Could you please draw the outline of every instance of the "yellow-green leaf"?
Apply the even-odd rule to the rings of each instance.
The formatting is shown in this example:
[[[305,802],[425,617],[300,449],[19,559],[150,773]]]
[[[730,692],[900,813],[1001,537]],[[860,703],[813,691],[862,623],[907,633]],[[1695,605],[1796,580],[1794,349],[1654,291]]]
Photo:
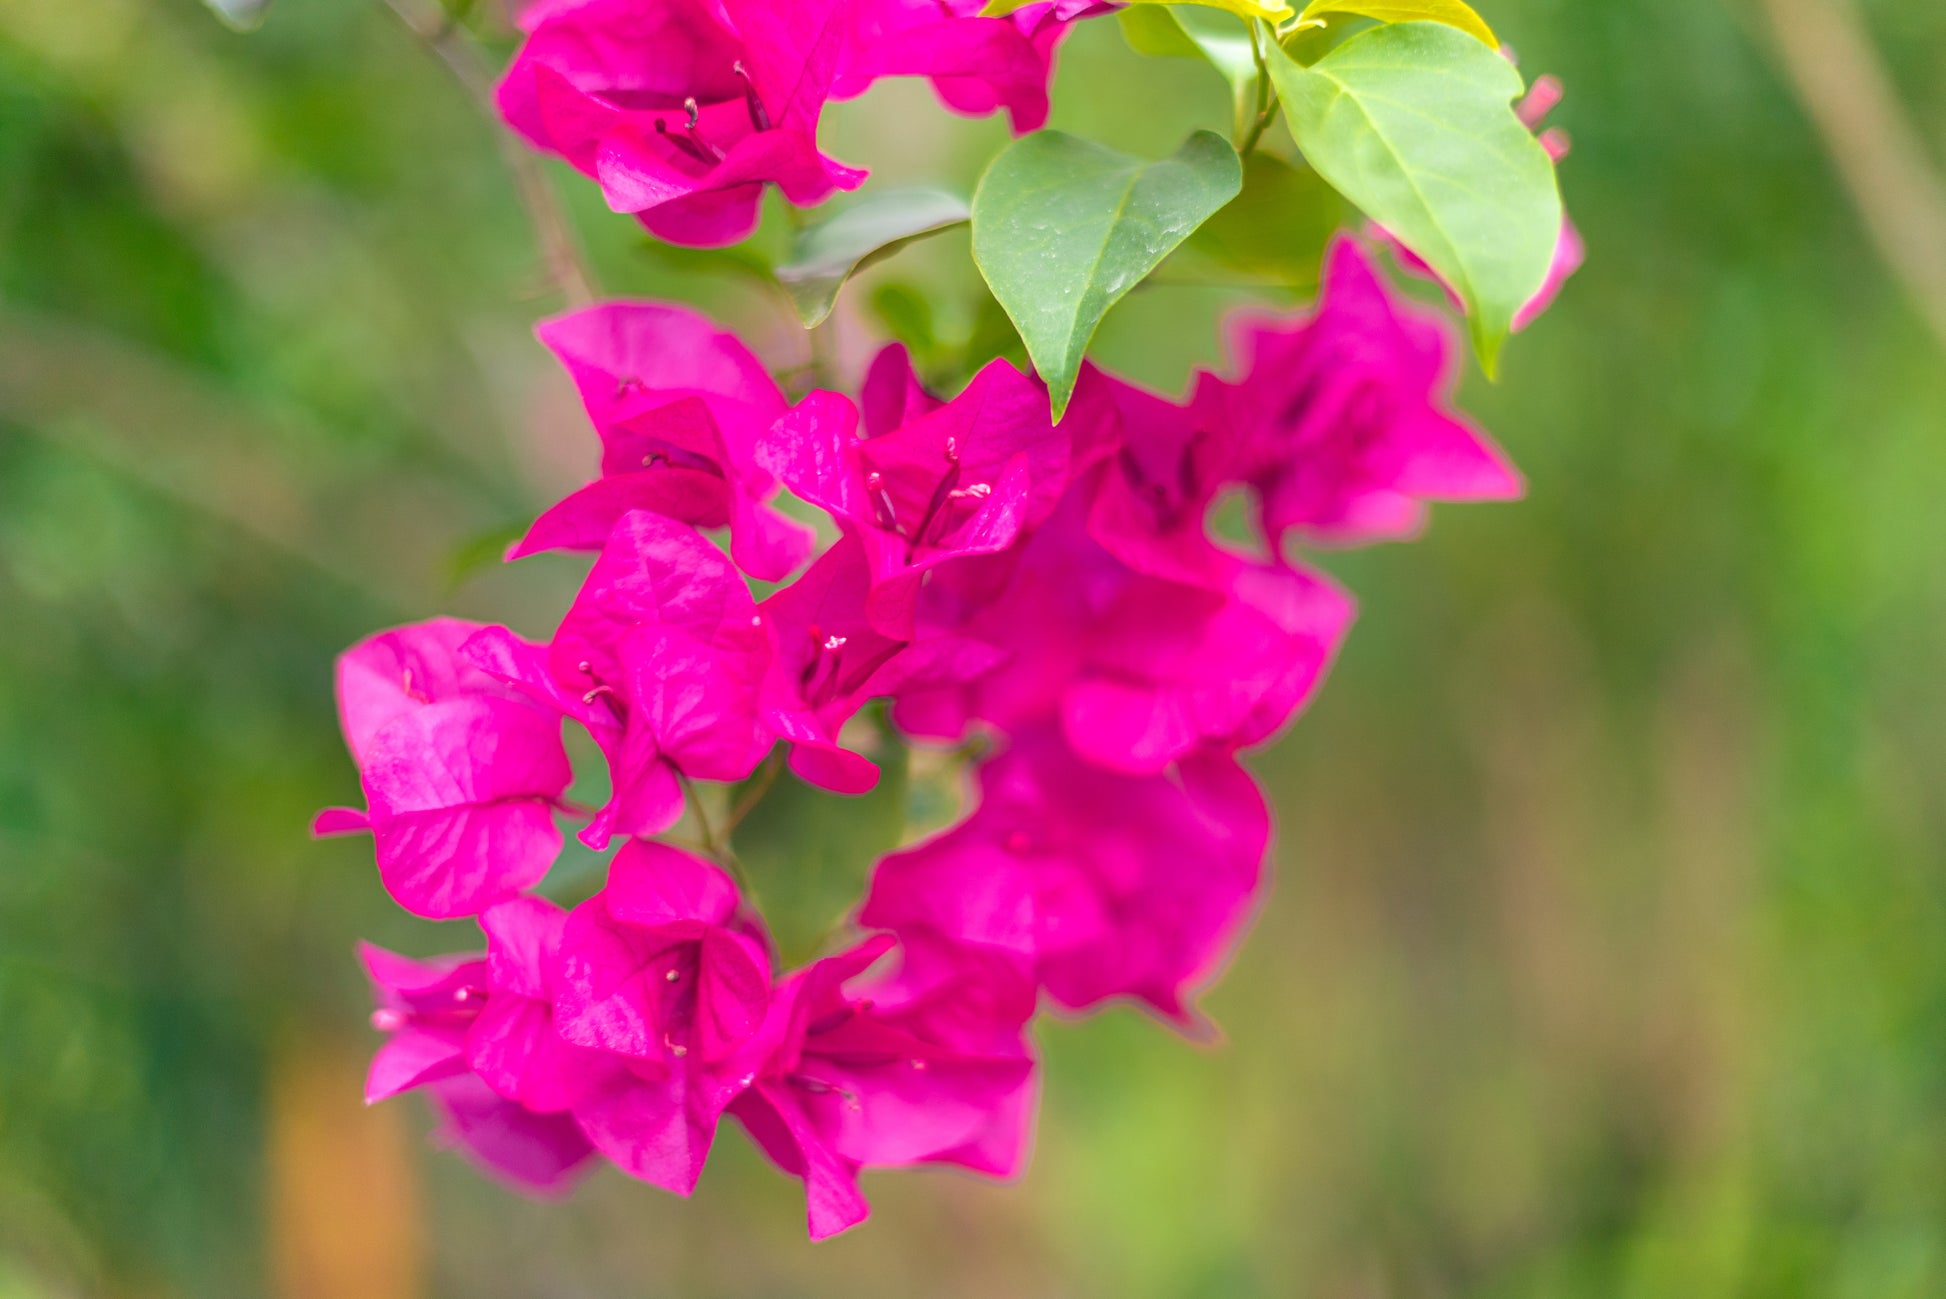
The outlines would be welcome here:
[[[1439,23],[1416,22],[1375,27],[1338,46],[1308,69],[1296,63],[1274,44],[1267,49],[1269,68],[1294,138],[1313,167],[1328,183],[1427,262],[1465,302],[1477,352],[1488,374],[1516,315],[1545,280],[1561,229],[1562,209],[1554,169],[1544,149],[1515,113],[1511,102],[1524,92],[1523,80],[1507,60],[1460,31]]]
[[[1189,4],[1224,10],[1247,19],[1258,18],[1280,23],[1291,17],[1294,11],[1281,0],[1128,0],[1132,4]],[[1003,16],[1025,6],[1034,0],[991,0],[980,12],[980,16],[993,17]]]
[[[1300,23],[1334,14],[1360,16],[1386,23],[1425,21],[1442,23],[1473,35],[1491,48],[1498,49],[1500,43],[1486,22],[1463,0],[1313,0],[1300,14]]]
[[[1274,22],[1281,22],[1291,17],[1293,10],[1281,0],[1129,0],[1135,4],[1188,4],[1224,10],[1247,19],[1258,18]]]

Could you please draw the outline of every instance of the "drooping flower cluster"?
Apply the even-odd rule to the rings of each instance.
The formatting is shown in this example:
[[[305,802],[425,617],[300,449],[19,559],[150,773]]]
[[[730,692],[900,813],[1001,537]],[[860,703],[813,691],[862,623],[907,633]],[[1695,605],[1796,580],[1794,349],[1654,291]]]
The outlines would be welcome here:
[[[1447,325],[1391,296],[1365,250],[1347,238],[1334,245],[1315,312],[1240,325],[1234,374],[1204,374],[1175,402],[1090,368],[1058,424],[1040,381],[996,360],[949,400],[926,390],[900,347],[879,354],[855,397],[820,390],[790,404],[744,344],[692,311],[658,304],[607,304],[543,324],[540,335],[574,378],[601,444],[600,476],[538,518],[512,555],[559,548],[595,553],[585,583],[547,642],[443,618],[374,636],[340,660],[338,700],[367,808],[322,813],[320,832],[371,831],[385,887],[416,915],[478,919],[485,952],[424,962],[366,949],[385,1044],[371,1068],[369,1099],[426,1088],[455,1140],[501,1176],[540,1192],[559,1191],[596,1158],[681,1195],[692,1190],[725,1114],[806,1188],[811,1235],[824,1237],[865,1217],[859,1171],[940,1162],[1005,1177],[1022,1167],[1037,1093],[1030,1025],[1042,1001],[1076,1012],[1131,998],[1179,1025],[1244,928],[1262,886],[1271,817],[1238,755],[1279,733],[1316,691],[1354,615],[1349,597],[1296,559],[1286,542],[1343,545],[1411,535],[1430,501],[1512,497],[1521,483],[1490,442],[1448,408],[1456,351]],[[702,783],[743,781],[776,751],[800,780],[846,795],[871,789],[879,771],[847,738],[847,723],[874,700],[912,743],[987,737],[972,810],[956,827],[888,855],[872,869],[853,948],[782,973],[761,918],[722,863],[653,837],[675,826]],[[791,38],[805,5],[757,22],[731,3],[735,27],[678,22],[639,38],[742,60],[764,104],[765,41]],[[568,911],[535,894],[575,820],[590,848],[617,847],[600,890]],[[606,762],[609,794],[598,809],[572,805],[564,725],[580,728]],[[1213,536],[1211,511],[1226,493],[1243,492],[1261,526],[1253,546]],[[648,144],[669,139],[646,86],[606,129]],[[549,96],[538,37],[602,4],[532,10],[527,74]],[[827,514],[837,539],[814,556],[813,534],[776,508],[782,490]],[[986,104],[978,93],[933,64],[955,103]],[[829,84],[866,75],[838,45]],[[777,104],[748,117],[792,121]],[[783,584],[759,601],[750,579]]]

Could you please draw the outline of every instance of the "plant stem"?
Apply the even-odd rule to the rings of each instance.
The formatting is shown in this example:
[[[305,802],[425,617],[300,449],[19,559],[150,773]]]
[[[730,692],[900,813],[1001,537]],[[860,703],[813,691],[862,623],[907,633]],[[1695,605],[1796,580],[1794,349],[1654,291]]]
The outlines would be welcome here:
[[[1274,32],[1267,35],[1260,33],[1260,21],[1250,19],[1247,24],[1256,69],[1257,109],[1255,118],[1237,148],[1240,158],[1247,158],[1256,148],[1274,116],[1276,101],[1272,94],[1264,41],[1276,39]]]
[[[536,157],[511,132],[500,129],[494,98],[495,73],[477,47],[468,39],[456,16],[442,8],[438,20],[429,23],[414,13],[414,0],[383,0],[386,5],[432,54],[437,56],[496,128],[495,137],[531,226],[548,279],[572,308],[589,305],[597,296],[583,264],[572,233]]]

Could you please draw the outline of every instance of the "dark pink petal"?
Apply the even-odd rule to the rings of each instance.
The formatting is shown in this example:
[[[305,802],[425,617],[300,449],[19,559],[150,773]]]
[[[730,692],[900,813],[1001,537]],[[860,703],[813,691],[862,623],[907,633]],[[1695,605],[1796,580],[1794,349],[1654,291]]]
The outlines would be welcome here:
[[[667,1039],[676,1026],[666,1022],[666,1007],[675,994],[665,985],[694,976],[694,932],[679,932],[668,927],[642,928],[614,921],[599,896],[573,909],[564,932],[555,1014],[562,1037],[575,1044],[653,1062],[662,1061],[676,1045]]]
[[[681,1196],[690,1195],[704,1167],[722,1108],[700,1094],[688,1068],[673,1069],[664,1077],[651,1079],[613,1063],[586,1080],[573,1112],[580,1128],[592,1145],[625,1173]]]
[[[849,399],[835,392],[816,390],[775,422],[757,449],[758,461],[801,498],[841,518],[865,518],[871,508],[854,455],[860,411]]]
[[[491,998],[469,1032],[466,1044],[466,1063],[496,1093],[538,1113],[556,1113],[568,1110],[580,1092],[580,1080],[595,1056],[566,1042],[557,1031],[548,1003],[522,996],[497,994]]]
[[[982,802],[962,825],[880,862],[860,921],[910,934],[909,946],[924,952],[928,934],[1010,961],[1024,958],[1055,1001],[1081,1010],[1118,995],[1140,998],[1171,1019],[1187,1022],[1183,993],[1209,976],[1233,942],[1256,894],[1269,832],[1268,812],[1252,781],[1227,757],[1202,751],[1186,759],[1178,776],[1120,776],[1082,760],[1055,736],[1029,733],[981,768]]]
[[[364,1097],[366,1104],[374,1104],[419,1086],[467,1073],[463,1034],[438,1034],[421,1031],[405,1030],[394,1034],[375,1053],[365,1083]]]
[[[874,357],[861,384],[859,403],[866,437],[879,437],[921,417],[944,404],[921,385],[913,368],[908,350],[901,343],[892,343],[881,349]]]
[[[823,1240],[853,1227],[868,1217],[871,1209],[858,1187],[858,1166],[834,1152],[800,1108],[800,1093],[788,1082],[760,1084],[738,1098],[729,1108],[759,1147],[786,1174],[798,1177],[805,1183],[808,1233],[812,1240]]]
[[[525,535],[506,552],[508,561],[553,549],[598,550],[604,545],[616,522],[630,510],[643,510],[704,527],[724,495],[722,479],[695,470],[669,469],[600,479],[569,495],[541,515]]]
[[[706,644],[719,644],[727,651],[761,656],[765,643],[747,587],[729,559],[690,527],[638,510],[622,517],[550,646],[550,667],[557,680],[605,682],[617,687],[623,679],[621,644],[624,633],[641,624],[681,631]]]
[[[545,1197],[565,1195],[588,1167],[594,1150],[574,1120],[565,1114],[539,1114],[497,1095],[476,1078],[462,1077],[439,1084],[432,1094],[446,1121],[441,1135],[468,1153],[484,1170],[524,1192]]]
[[[370,832],[370,823],[366,813],[355,808],[332,807],[323,809],[314,817],[311,828],[314,837],[330,837]]]
[[[784,412],[785,400],[764,365],[733,333],[719,328],[706,316],[690,308],[655,302],[609,302],[543,321],[535,332],[573,377],[592,421],[602,430],[613,425],[639,393],[702,395],[719,421],[735,414],[735,403],[766,423]]]
[[[1264,527],[1276,545],[1292,533],[1316,544],[1340,545],[1412,537],[1423,525],[1426,500],[1503,499],[1521,493],[1520,479],[1486,437],[1452,412],[1448,405],[1456,379],[1456,341],[1450,325],[1392,294],[1369,257],[1354,240],[1341,237],[1328,251],[1324,285],[1316,315],[1302,322],[1261,322],[1240,333],[1248,367],[1236,385],[1218,385],[1230,418],[1242,430],[1246,447],[1239,473],[1258,493]]]
[[[337,663],[337,696],[343,730],[354,759],[361,761],[374,735],[395,720],[428,704],[475,693],[498,693],[497,683],[458,654],[460,646],[482,628],[479,624],[448,618],[438,618],[375,635],[343,652]]]
[[[691,922],[712,926],[727,925],[741,901],[735,883],[725,871],[691,854],[663,843],[638,840],[626,844],[613,860],[603,897],[608,914],[624,924],[649,927]]]
[[[547,974],[555,962],[567,914],[561,907],[543,898],[524,895],[485,909],[478,920],[488,939],[488,968],[490,989],[496,993],[508,993],[545,1002],[551,997]]]
[[[571,779],[557,719],[515,700],[474,696],[426,706],[393,721],[371,738],[362,777],[370,810],[382,878],[391,894],[407,909],[436,919],[468,915],[539,882],[559,852],[562,837],[553,820],[553,806]]]

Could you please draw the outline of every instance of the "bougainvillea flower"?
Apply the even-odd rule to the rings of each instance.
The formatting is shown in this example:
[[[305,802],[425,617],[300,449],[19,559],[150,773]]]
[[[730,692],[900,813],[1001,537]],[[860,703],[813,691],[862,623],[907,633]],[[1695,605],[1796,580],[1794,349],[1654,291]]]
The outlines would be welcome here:
[[[1257,897],[1269,831],[1268,812],[1253,782],[1228,756],[1200,753],[1185,759],[1173,776],[1126,777],[1079,758],[1055,731],[1041,730],[1014,737],[1005,751],[981,764],[979,806],[962,824],[878,863],[860,922],[893,930],[910,943],[929,935],[1020,960],[1057,1004],[1080,1011],[1115,997],[1137,998],[1180,1025],[1192,1023],[1185,993],[1209,979],[1237,939]]]
[[[1232,751],[1266,741],[1305,705],[1328,667],[1354,615],[1352,600],[1325,579],[1304,570],[1220,552],[1221,568],[1207,585],[1173,581],[1135,572],[1094,540],[1084,525],[1090,493],[1077,491],[1022,550],[999,590],[978,566],[941,573],[927,589],[920,622],[998,647],[1007,658],[983,677],[934,691],[909,690],[895,705],[895,719],[913,734],[956,739],[976,720],[1009,732],[1039,724],[1059,724],[1078,753],[1101,765],[1131,773],[1156,773],[1201,747]]]
[[[1113,377],[1088,364],[1077,387],[1075,401],[1103,404],[1119,435],[1111,467],[1101,474],[1088,520],[1089,534],[1113,555],[1138,573],[1205,586],[1222,579],[1228,560],[1211,539],[1206,524],[1210,506],[1233,477],[1239,452],[1223,383],[1203,374],[1190,401],[1181,405]]]
[[[1268,741],[1303,708],[1320,683],[1354,617],[1351,598],[1322,577],[1296,568],[1258,563],[1231,556],[1226,580],[1218,595],[1205,588],[1144,578],[1130,584],[1087,631],[1083,672],[1063,693],[1060,723],[1072,747],[1094,762],[1130,773],[1158,772],[1203,746],[1232,752]]]
[[[577,1095],[578,1079],[595,1065],[592,1054],[563,1040],[555,1026],[553,1010],[560,944],[568,914],[557,905],[539,897],[523,896],[494,905],[478,919],[488,938],[486,1000],[467,1037],[467,1061],[471,1068],[495,1093],[540,1114],[569,1111]]]
[[[1048,91],[1056,47],[1075,18],[1110,8],[1104,4],[1067,5],[1031,4],[1001,17],[982,17],[983,0],[859,0],[854,29],[832,97],[844,99],[861,92],[877,77],[892,75],[928,76],[942,101],[952,110],[975,117],[1006,109],[1017,135],[1043,127],[1049,108]]]
[[[340,715],[348,745],[359,768],[368,810],[333,808],[321,813],[312,827],[318,835],[371,831],[382,882],[396,901],[415,914],[437,919],[467,916],[539,882],[558,855],[562,841],[554,812],[572,777],[560,733],[560,718],[469,663],[458,648],[481,629],[476,623],[437,619],[373,636],[340,656],[337,675]]]
[[[791,743],[790,766],[806,781],[841,794],[862,794],[875,784],[879,770],[870,760],[838,743],[843,726],[868,700],[972,680],[999,661],[1000,653],[988,645],[959,635],[930,635],[914,640],[888,636],[874,627],[867,615],[872,580],[863,543],[854,535],[839,540],[799,579],[764,602],[760,612],[774,651],[764,693],[764,722],[771,731]]]
[[[587,1164],[594,1150],[570,1115],[541,1111],[497,1093],[469,1069],[469,1045],[495,1000],[491,958],[458,955],[421,963],[365,944],[360,954],[373,984],[377,1003],[371,1023],[389,1037],[374,1057],[365,1091],[370,1104],[412,1088],[427,1087],[445,1119],[443,1133],[490,1171],[529,1192],[551,1195],[565,1191]]]
[[[671,846],[636,839],[616,854],[605,889],[570,913],[561,941],[554,1014],[560,1034],[572,1044],[610,1054],[607,1072],[587,1075],[574,1112],[591,1141],[626,1172],[682,1195],[694,1188],[724,1107],[748,1081],[726,1063],[764,1024],[771,996],[770,957],[755,931],[741,916],[737,886],[723,871]]]
[[[883,436],[930,413],[945,403],[925,388],[918,378],[907,349],[902,343],[892,343],[881,349],[869,365],[860,386],[859,404],[865,436],[870,439]]]
[[[774,471],[794,493],[828,511],[862,546],[872,578],[867,610],[872,623],[890,637],[910,637],[916,595],[926,573],[958,558],[1001,551],[1048,512],[1067,482],[1073,429],[1050,422],[1045,389],[1000,359],[985,367],[959,396],[890,431],[861,439],[857,407],[834,393],[814,393],[776,425],[766,451]]]
[[[750,775],[772,743],[759,722],[759,697],[772,652],[752,599],[740,574],[725,556],[691,528],[643,510],[622,516],[547,650],[547,681],[533,684],[570,708],[589,729],[609,760],[614,794],[581,836],[597,849],[613,834],[655,834],[676,822],[683,808],[682,777],[731,782]],[[515,669],[509,674],[525,682],[529,672]]]
[[[1291,532],[1312,543],[1341,545],[1408,537],[1422,529],[1429,500],[1512,499],[1523,492],[1522,479],[1485,435],[1453,413],[1448,403],[1457,378],[1454,332],[1443,319],[1394,297],[1359,244],[1342,237],[1329,248],[1319,307],[1307,320],[1246,320],[1237,334],[1244,376],[1224,393],[1246,446],[1242,473],[1258,495],[1264,527],[1276,549]]]
[[[859,1169],[948,1162],[1003,1176],[1016,1172],[1026,1144],[1024,1121],[1031,1104],[1035,1068],[1018,1019],[991,1027],[991,1048],[968,1048],[953,1038],[965,1029],[964,1005],[1003,1005],[1007,998],[966,997],[945,1035],[934,1031],[939,1000],[951,1000],[956,989],[940,989],[936,1000],[915,999],[897,1007],[880,1006],[869,988],[846,988],[892,947],[883,935],[792,975],[780,988],[759,1040],[763,1051],[754,1082],[730,1109],[774,1162],[806,1183],[809,1235],[820,1240],[862,1221],[870,1210],[856,1184]]]
[[[590,1167],[596,1151],[572,1115],[565,1113],[539,1113],[498,1095],[476,1076],[467,1075],[431,1085],[427,1090],[442,1120],[434,1140],[460,1148],[490,1175],[527,1194],[549,1198],[565,1195]]]
[[[634,214],[658,237],[695,247],[736,243],[754,228],[764,187],[773,183],[797,206],[809,206],[861,183],[866,174],[824,158],[815,143],[818,120],[846,40],[849,0],[588,0],[540,6],[522,16],[528,36],[496,93],[507,123],[538,149],[556,154],[599,182],[611,209]]]
[[[732,555],[744,570],[764,580],[782,580],[809,556],[811,532],[768,506],[779,485],[756,461],[756,445],[787,405],[763,364],[737,337],[691,309],[653,302],[605,303],[543,322],[536,332],[572,376],[602,443],[601,478],[546,511],[508,554],[509,560],[546,549],[599,550],[617,520],[630,509],[645,509],[702,528],[729,527]]]

